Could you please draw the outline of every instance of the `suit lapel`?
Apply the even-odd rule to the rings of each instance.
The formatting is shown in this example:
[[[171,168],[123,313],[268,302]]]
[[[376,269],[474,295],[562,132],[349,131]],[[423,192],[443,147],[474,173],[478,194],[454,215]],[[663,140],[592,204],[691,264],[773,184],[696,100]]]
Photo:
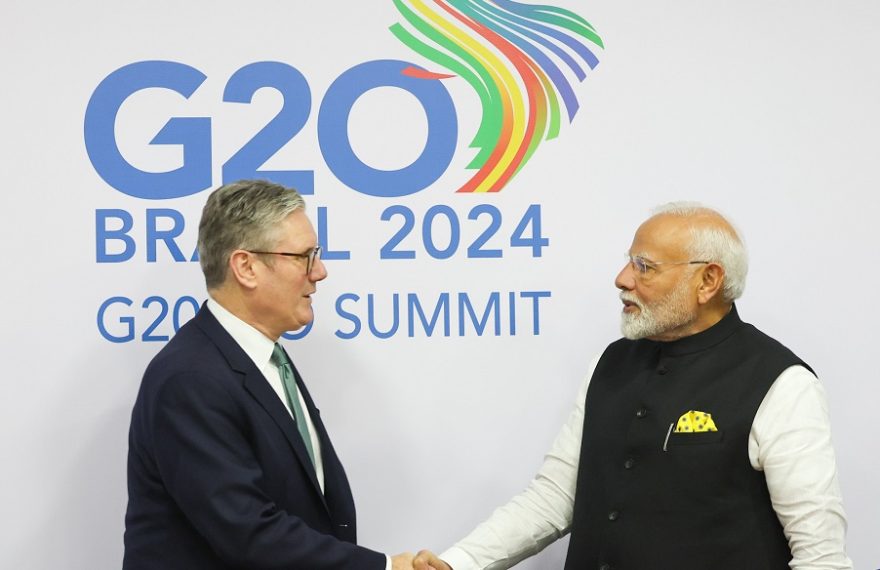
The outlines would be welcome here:
[[[326,508],[327,504],[318,482],[316,472],[294,421],[287,409],[261,372],[256,367],[253,362],[204,305],[193,321],[217,346],[233,370],[244,375],[244,388],[260,405],[273,420],[288,442]],[[323,426],[317,428],[319,422],[315,421],[317,414],[313,412],[314,406],[310,398],[306,397],[316,428],[323,432]],[[297,382],[304,394],[307,394],[298,373],[295,372]]]
[[[317,493],[323,498],[323,493],[318,482],[316,473],[301,436],[295,423],[287,409],[261,373],[258,371],[254,374],[246,374],[244,382],[245,388],[272,418],[281,430],[307,474]]]

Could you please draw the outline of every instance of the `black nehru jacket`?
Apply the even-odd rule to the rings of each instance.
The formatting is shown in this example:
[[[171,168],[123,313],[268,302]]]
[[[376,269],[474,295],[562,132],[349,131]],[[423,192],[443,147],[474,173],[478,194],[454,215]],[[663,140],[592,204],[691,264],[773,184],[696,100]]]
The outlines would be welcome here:
[[[574,512],[566,570],[703,570],[787,570],[792,556],[780,523],[772,507],[764,475],[751,467],[748,451],[749,434],[756,412],[775,379],[789,366],[804,363],[784,346],[741,320],[735,307],[718,323],[706,331],[672,342],[622,339],[610,345],[599,360],[588,390]],[[670,433],[680,416],[692,410],[711,414],[717,430],[697,433]]]

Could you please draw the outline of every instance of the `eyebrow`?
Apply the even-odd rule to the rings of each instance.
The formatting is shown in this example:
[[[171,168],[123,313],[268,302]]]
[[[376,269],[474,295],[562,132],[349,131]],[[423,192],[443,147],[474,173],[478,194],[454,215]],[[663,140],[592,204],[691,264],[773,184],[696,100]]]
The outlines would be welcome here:
[[[640,257],[648,261],[652,261],[651,257],[644,252],[634,252],[630,251],[628,254],[633,257]]]

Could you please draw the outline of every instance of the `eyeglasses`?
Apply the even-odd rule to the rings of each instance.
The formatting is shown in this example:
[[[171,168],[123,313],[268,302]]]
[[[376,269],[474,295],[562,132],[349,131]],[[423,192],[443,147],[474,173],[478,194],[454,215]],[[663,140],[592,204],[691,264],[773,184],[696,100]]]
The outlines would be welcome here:
[[[311,274],[316,259],[320,259],[322,249],[320,245],[305,253],[274,252],[268,251],[253,251],[247,250],[251,253],[255,254],[278,255],[288,257],[295,257],[302,258],[307,260],[306,271],[307,275]]]
[[[680,265],[707,264],[712,263],[708,261],[699,261],[695,260],[687,261],[652,261],[642,256],[638,255],[624,254],[629,261],[631,266],[638,276],[645,278],[649,276],[658,269],[659,266],[665,265],[669,266]]]

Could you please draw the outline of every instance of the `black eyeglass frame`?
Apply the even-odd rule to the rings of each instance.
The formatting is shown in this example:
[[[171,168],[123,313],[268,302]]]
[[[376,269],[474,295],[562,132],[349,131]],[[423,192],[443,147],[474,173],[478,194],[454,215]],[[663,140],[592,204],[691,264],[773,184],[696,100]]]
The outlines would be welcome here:
[[[278,252],[270,251],[261,251],[245,250],[252,254],[277,255],[288,257],[295,257],[302,258],[307,260],[306,271],[306,275],[311,274],[314,267],[314,263],[315,259],[320,259],[322,248],[319,244],[308,252],[304,253]]]

